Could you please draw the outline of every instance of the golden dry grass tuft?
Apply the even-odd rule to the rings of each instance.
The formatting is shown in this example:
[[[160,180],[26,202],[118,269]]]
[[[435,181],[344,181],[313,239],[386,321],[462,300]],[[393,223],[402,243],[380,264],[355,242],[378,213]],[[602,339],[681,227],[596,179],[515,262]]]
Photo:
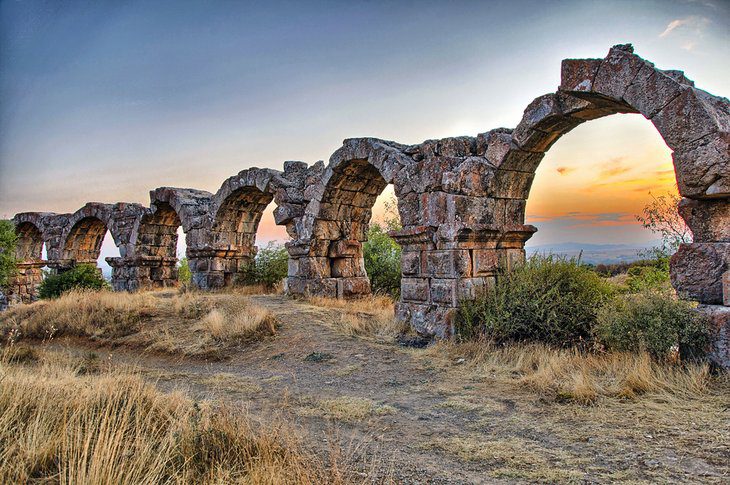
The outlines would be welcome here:
[[[363,298],[350,300],[319,297],[311,297],[307,300],[311,305],[339,310],[340,316],[333,323],[336,330],[348,335],[375,339],[392,341],[396,336],[407,331],[408,327],[394,318],[394,300],[388,296],[382,295],[374,295]]]
[[[339,421],[350,422],[355,422],[364,420],[371,417],[392,414],[396,411],[394,407],[386,404],[381,404],[369,399],[351,396],[342,396],[334,398],[326,399],[305,400],[304,405],[297,409],[297,413],[303,416],[316,416]]]
[[[234,346],[275,334],[277,322],[272,312],[250,302],[245,296],[234,293],[216,293],[208,294],[192,291],[170,291],[139,293],[120,293],[105,291],[71,291],[54,300],[46,300],[27,305],[18,305],[0,315],[0,333],[4,340],[41,339],[45,340],[65,336],[83,337],[104,344],[122,345],[167,353],[221,358],[226,350]]]
[[[463,359],[469,373],[487,375],[518,384],[558,401],[573,401],[584,404],[592,404],[605,397],[630,399],[647,394],[694,398],[704,395],[728,384],[726,376],[713,376],[706,364],[692,364],[680,365],[658,362],[645,353],[623,353],[613,352],[596,354],[564,349],[555,349],[541,344],[525,344],[506,346],[497,346],[487,342],[475,341],[462,343],[440,342],[426,351],[425,355],[452,362]]]
[[[332,460],[326,465],[305,447],[293,431],[283,423],[263,426],[257,424],[242,411],[192,400],[180,392],[162,393],[136,375],[115,371],[82,375],[74,366],[50,359],[33,366],[11,364],[5,358],[0,364],[0,464],[0,483],[63,483],[86,484],[109,483],[127,484],[148,483],[345,483],[343,475]]]

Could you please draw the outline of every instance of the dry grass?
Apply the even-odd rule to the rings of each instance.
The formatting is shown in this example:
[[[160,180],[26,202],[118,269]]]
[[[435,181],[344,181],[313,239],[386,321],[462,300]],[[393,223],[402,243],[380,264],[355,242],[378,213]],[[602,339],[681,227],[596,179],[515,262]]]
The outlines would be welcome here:
[[[554,349],[540,344],[527,344],[508,346],[496,346],[486,342],[471,342],[463,343],[441,342],[427,350],[425,355],[445,359],[449,362],[463,362],[470,373],[484,375],[519,384],[558,401],[573,401],[584,404],[592,404],[605,397],[630,399],[647,394],[661,394],[667,396],[695,398],[728,386],[728,376],[712,376],[707,365],[696,364],[678,365],[655,362],[648,354],[616,353],[594,354],[570,350]]]
[[[263,335],[275,335],[277,322],[273,314],[263,307],[252,305],[242,300],[234,300],[228,302],[220,308],[213,308],[200,322],[200,327],[207,332],[214,338],[223,341],[251,339]]]
[[[0,483],[18,483],[39,482],[86,484],[109,483],[193,483],[198,484],[233,483],[345,483],[336,463],[324,464],[306,449],[291,429],[282,424],[261,427],[241,411],[193,401],[182,393],[162,393],[136,375],[114,371],[91,375],[80,375],[77,367],[50,360],[31,366],[10,365],[5,358],[0,368]]]
[[[251,303],[243,296],[233,293],[219,293],[209,294],[187,291],[172,291],[141,293],[116,293],[104,291],[72,291],[57,299],[16,306],[0,315],[0,332],[5,340],[17,341],[26,338],[46,340],[63,336],[84,337],[103,344],[122,345],[167,353],[221,358],[226,350],[234,346],[271,335],[276,332],[276,319],[270,311]]]
[[[333,322],[335,329],[348,335],[369,338],[377,340],[391,341],[398,335],[407,331],[407,326],[395,320],[394,315],[394,302],[391,297],[380,295],[373,295],[361,299],[345,300],[331,298],[315,297],[308,298],[308,302],[312,305],[339,310],[340,317]]]
[[[313,416],[352,423],[376,416],[380,416],[393,413],[396,411],[394,407],[387,405],[378,403],[369,399],[351,396],[343,396],[335,398],[307,400],[296,412],[303,416]]]
[[[571,458],[565,453],[554,450],[548,454],[545,449],[529,440],[518,438],[483,439],[483,437],[465,434],[458,437],[434,439],[422,445],[423,449],[435,449],[455,456],[464,462],[481,462],[489,466],[488,475],[497,478],[506,478],[526,480],[530,482],[553,483],[580,483],[584,473],[568,469],[560,461],[567,461]]]

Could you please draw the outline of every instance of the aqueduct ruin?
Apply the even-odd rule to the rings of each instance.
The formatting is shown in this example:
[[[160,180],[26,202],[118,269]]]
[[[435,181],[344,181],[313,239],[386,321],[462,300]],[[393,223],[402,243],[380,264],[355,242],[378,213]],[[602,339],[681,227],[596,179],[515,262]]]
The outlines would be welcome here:
[[[151,191],[150,208],[128,203],[107,204],[89,203],[73,214],[25,212],[13,217],[19,238],[17,275],[10,292],[15,300],[32,301],[44,264],[57,271],[98,259],[103,234],[109,229],[121,255],[111,259],[113,289],[130,291],[176,285],[177,227],[182,226],[187,236],[187,252],[195,285],[203,290],[229,285],[237,271],[255,256],[255,234],[264,208],[274,200],[276,224],[284,225],[291,239],[287,244],[289,263],[286,291],[292,295],[318,295],[346,298],[369,294],[370,284],[364,268],[362,248],[375,199],[388,184],[393,184],[403,229],[392,235],[403,248],[401,295],[395,314],[422,334],[448,338],[459,300],[467,299],[525,257],[524,244],[537,229],[525,223],[525,207],[536,170],[547,150],[563,135],[586,121],[618,113],[639,113],[651,121],[671,149],[681,201],[680,213],[694,233],[694,243],[682,245],[671,260],[672,284],[682,294],[701,303],[701,309],[711,315],[726,345],[730,326],[730,102],[699,89],[680,71],[664,71],[634,54],[631,45],[617,45],[602,59],[563,60],[559,91],[536,98],[527,108],[516,129],[498,128],[479,135],[431,140],[411,146],[373,138],[348,139],[325,163],[285,162],[283,171],[251,168],[227,179],[216,194],[194,189],[163,187]],[[47,261],[41,260],[41,246],[46,243]]]

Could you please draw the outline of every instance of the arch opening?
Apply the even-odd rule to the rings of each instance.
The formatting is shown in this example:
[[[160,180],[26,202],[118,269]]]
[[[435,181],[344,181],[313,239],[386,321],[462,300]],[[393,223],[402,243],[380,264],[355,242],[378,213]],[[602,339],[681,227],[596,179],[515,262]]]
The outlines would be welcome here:
[[[185,266],[182,272],[188,282],[189,271],[187,267],[187,261],[179,255],[181,242],[183,257],[185,253],[186,238],[179,215],[173,207],[167,202],[157,202],[153,204],[153,210],[141,217],[135,245],[135,263],[132,267],[135,273],[130,283],[134,283],[136,289],[159,289],[178,285],[181,264]]]
[[[662,245],[658,235],[644,228],[637,219],[651,202],[653,197],[668,197],[674,201],[678,194],[671,150],[651,122],[638,114],[618,114],[582,124],[563,136],[551,146],[535,171],[535,179],[529,190],[526,206],[526,221],[539,229],[526,246],[529,252],[548,252],[581,257],[587,264],[602,264],[625,263],[641,258],[650,248]],[[677,214],[676,220],[682,224]]]
[[[365,263],[364,244],[368,239],[369,225],[373,215],[373,209],[379,196],[384,193],[388,183],[378,169],[371,164],[368,159],[353,159],[344,162],[333,168],[332,176],[328,180],[320,202],[318,215],[314,223],[313,235],[316,242],[311,250],[315,264],[325,278],[331,278],[333,282],[332,295],[341,298],[355,297],[370,294],[372,290],[371,280],[368,276]]]

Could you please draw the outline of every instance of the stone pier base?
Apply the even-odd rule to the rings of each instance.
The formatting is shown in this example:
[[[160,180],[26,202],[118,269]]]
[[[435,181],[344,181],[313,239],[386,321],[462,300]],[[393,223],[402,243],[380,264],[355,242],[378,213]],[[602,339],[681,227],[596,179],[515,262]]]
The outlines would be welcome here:
[[[112,286],[114,291],[132,291],[149,290],[176,287],[178,283],[178,276],[177,259],[151,256],[130,258],[112,257],[106,259],[112,268]]]
[[[7,288],[6,297],[9,304],[20,303],[29,303],[38,300],[38,289],[43,279],[42,268],[48,263],[45,261],[36,261],[32,262],[22,262],[17,264],[15,274],[11,277]]]
[[[187,256],[192,276],[192,285],[204,290],[223,288],[233,285],[238,274],[253,262],[253,256],[249,254],[242,254],[240,250],[216,249],[188,249]]]

